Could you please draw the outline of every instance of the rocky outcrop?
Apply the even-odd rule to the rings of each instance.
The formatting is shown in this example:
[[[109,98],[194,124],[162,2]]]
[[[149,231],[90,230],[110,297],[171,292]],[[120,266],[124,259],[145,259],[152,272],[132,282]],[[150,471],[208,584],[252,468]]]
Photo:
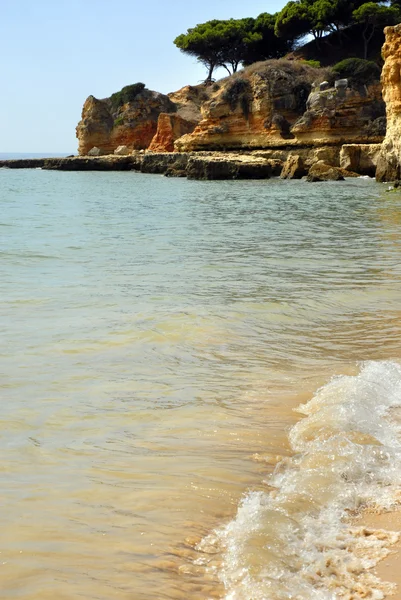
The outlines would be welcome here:
[[[98,100],[93,96],[89,96],[84,105],[82,113],[82,118],[76,129],[76,134],[79,141],[79,154],[86,155],[94,147],[101,149],[102,153],[113,153],[118,146],[126,146],[131,150],[148,148],[157,130],[157,124],[160,113],[173,112],[177,109],[175,104],[165,95],[145,89],[137,94],[133,100],[119,105],[113,104],[112,98]]]
[[[352,87],[347,81],[319,83],[325,76],[332,77],[331,73],[323,69],[316,69],[302,63],[281,60],[258,63],[212,86],[211,96],[201,107],[202,119],[193,132],[178,139],[175,144],[175,149],[188,151],[234,149],[271,148],[275,147],[340,145],[346,142],[364,143],[381,142],[384,136],[383,117],[385,110],[379,83],[368,86],[361,85]]]
[[[287,159],[285,163],[281,172],[281,179],[300,179],[306,175],[306,171],[304,161],[300,155],[294,155],[290,154]]]
[[[264,149],[271,148],[339,147],[344,143],[381,143],[385,132],[384,106],[379,83],[368,85],[350,85],[347,80],[334,81],[333,72],[328,69],[316,69],[305,63],[280,59],[257,63],[212,85],[187,86],[166,96],[146,89],[142,84],[134,84],[103,100],[90,96],[84,104],[81,120],[77,127],[80,155],[87,155],[92,148],[98,148],[99,155],[112,153],[120,146],[126,146],[128,150],[148,149],[155,152],[219,151]]]
[[[385,61],[382,73],[383,96],[386,103],[387,119],[387,132],[378,158],[376,175],[377,181],[393,181],[401,179],[401,24],[391,27],[386,27],[385,32],[386,39],[382,51],[382,55]]]
[[[344,176],[339,168],[330,166],[326,164],[322,161],[319,161],[311,167],[307,176],[307,181],[310,182],[340,181],[344,181]]]
[[[382,147],[381,144],[348,144],[342,146],[340,154],[340,166],[347,171],[355,172],[361,175],[373,177],[375,176],[377,166]]]
[[[272,176],[278,174],[277,169],[278,165],[274,162],[249,155],[212,155],[200,156],[195,153],[188,159],[187,172],[188,179],[209,180],[248,179],[268,179]],[[281,171],[281,164],[279,168]]]
[[[152,140],[148,149],[149,151],[158,152],[174,152],[174,142],[184,135],[193,132],[197,123],[196,121],[189,121],[185,119],[178,114],[169,114],[163,113],[159,115],[156,133]]]

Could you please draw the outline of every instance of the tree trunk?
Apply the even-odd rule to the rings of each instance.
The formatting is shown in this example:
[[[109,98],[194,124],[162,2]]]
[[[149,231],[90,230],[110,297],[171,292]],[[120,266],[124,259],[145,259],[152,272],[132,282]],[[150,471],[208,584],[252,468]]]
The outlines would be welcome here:
[[[209,63],[209,70],[207,78],[206,77],[205,83],[211,83],[212,79],[212,75],[215,67],[215,63]]]
[[[374,34],[375,30],[375,26],[373,25],[372,24],[372,29],[370,34],[368,34],[369,26],[369,24],[365,29],[363,33],[364,45],[364,58],[366,61],[368,54],[368,50],[369,44]]]

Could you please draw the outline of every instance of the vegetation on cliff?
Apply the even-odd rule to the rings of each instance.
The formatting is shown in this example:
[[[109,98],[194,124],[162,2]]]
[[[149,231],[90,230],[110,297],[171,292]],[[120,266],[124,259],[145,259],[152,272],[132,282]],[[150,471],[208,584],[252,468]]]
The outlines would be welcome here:
[[[111,94],[110,101],[113,111],[117,111],[120,107],[129,102],[134,101],[138,94],[140,94],[145,88],[145,84],[140,82],[134,84],[128,85],[124,87],[118,92]]]
[[[225,68],[229,74],[236,72],[240,64],[249,64],[257,61],[272,58],[278,58],[291,50],[293,45],[291,41],[278,38],[274,32],[276,16],[263,13],[256,19],[251,18],[223,20],[211,20],[188,30],[186,34],[182,34],[174,40],[175,45],[185,53],[196,57],[198,61],[205,65],[208,71],[207,80],[211,81],[214,69],[220,66]]]
[[[295,48],[302,38],[311,34],[316,42],[316,54],[309,59],[319,59],[323,39],[331,35],[330,45],[337,44],[342,49],[338,60],[352,56],[367,58],[369,54],[369,47],[377,34],[387,25],[393,24],[401,20],[401,0],[382,1],[378,0],[290,0],[279,13],[273,14],[263,13],[256,18],[213,20],[197,25],[175,39],[174,44],[185,53],[195,57],[207,67],[207,82],[211,82],[214,70],[218,67],[223,67],[230,73],[235,73],[240,65],[247,65],[263,60],[282,57]],[[355,26],[364,43],[356,47],[353,39]],[[347,32],[353,29],[351,35],[347,37]],[[353,49],[351,54],[348,49],[350,45]],[[376,58],[380,60],[379,53]]]

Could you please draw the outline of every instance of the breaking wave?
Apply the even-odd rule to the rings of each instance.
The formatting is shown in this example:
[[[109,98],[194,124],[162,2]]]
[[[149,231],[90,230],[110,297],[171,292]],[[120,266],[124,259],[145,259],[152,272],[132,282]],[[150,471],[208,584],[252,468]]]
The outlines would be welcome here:
[[[393,507],[397,502],[401,481],[401,421],[397,419],[396,408],[401,406],[401,366],[395,362],[372,362],[363,363],[358,375],[337,377],[320,389],[310,401],[296,409],[305,416],[288,433],[294,456],[280,462],[268,483],[269,491],[248,493],[240,505],[236,518],[201,542],[200,547],[211,544],[223,551],[223,563],[219,573],[226,590],[226,600],[286,600],[290,598],[301,600],[332,600],[336,598],[362,598],[381,599],[392,587],[381,581],[369,570],[388,554],[388,547],[399,538],[395,532],[369,529],[359,526],[355,517],[365,508],[379,512]]]

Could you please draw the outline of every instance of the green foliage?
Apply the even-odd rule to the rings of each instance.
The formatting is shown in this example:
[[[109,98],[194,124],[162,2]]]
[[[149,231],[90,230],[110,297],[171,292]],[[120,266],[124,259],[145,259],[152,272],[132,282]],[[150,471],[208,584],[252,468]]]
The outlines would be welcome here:
[[[145,88],[145,84],[139,82],[134,84],[126,86],[119,91],[111,95],[110,99],[112,106],[113,110],[116,110],[126,103],[134,100]]]
[[[379,66],[375,62],[357,58],[350,58],[342,61],[333,66],[333,71],[341,78],[345,78],[349,79],[351,83],[362,84],[370,83],[380,80],[381,70]]]
[[[251,87],[249,81],[243,78],[237,77],[227,86],[222,95],[222,99],[229,104],[232,111],[234,111],[237,107],[239,103],[245,118],[249,118],[249,108],[251,93]]]
[[[211,82],[214,70],[222,65],[230,74],[236,72],[240,64],[249,65],[258,61],[281,58],[291,51],[299,40],[310,33],[315,37],[318,49],[322,37],[332,32],[336,32],[335,38],[341,47],[345,42],[346,35],[341,32],[356,23],[362,24],[365,58],[368,53],[368,46],[376,30],[401,19],[401,0],[290,0],[278,14],[261,13],[257,18],[232,19],[226,20],[213,20],[197,25],[175,39],[174,43],[181,51],[192,56],[207,67],[208,71],[206,82]],[[317,66],[315,61],[310,66]]]
[[[401,18],[401,12],[399,8],[395,6],[388,6],[382,3],[366,2],[353,12],[353,17],[356,22],[363,24],[364,53],[364,57],[367,58],[369,44],[376,30],[380,28],[397,23]]]
[[[299,0],[291,0],[277,15],[275,26],[275,34],[280,38],[295,40],[306,35],[313,27],[312,17],[309,5]]]
[[[304,60],[303,63],[308,65],[314,68],[321,68],[321,64],[320,61],[311,59],[309,60]]]
[[[175,45],[183,52],[196,57],[198,61],[205,65],[208,70],[207,81],[211,82],[214,69],[222,65],[230,74],[236,72],[240,64],[249,64],[258,60],[281,57],[291,49],[291,43],[285,40],[277,38],[274,33],[275,16],[264,13],[256,19],[251,18],[208,21],[188,30],[186,34],[182,34],[174,40]]]
[[[258,36],[250,40],[248,40],[243,54],[242,63],[248,65],[258,61],[281,58],[293,49],[293,41],[282,38],[276,36],[275,31],[275,26],[277,14],[262,13],[254,20],[253,27],[253,32]]]
[[[116,127],[117,127],[123,124],[124,122],[124,118],[122,117],[118,117],[118,118],[114,120],[113,126]]]
[[[320,39],[325,33],[336,31],[340,31],[354,22],[354,12],[366,3],[366,0],[292,0],[278,13],[276,21],[275,31],[278,36],[295,40],[300,38],[308,34],[312,34],[316,39]],[[371,4],[376,4],[381,0],[374,0]]]
[[[174,40],[174,44],[183,52],[196,57],[199,62],[206,66],[208,70],[207,81],[211,82],[214,69],[223,63],[223,50],[227,40],[225,22],[217,20],[212,20],[187,30],[187,34],[181,34]]]

